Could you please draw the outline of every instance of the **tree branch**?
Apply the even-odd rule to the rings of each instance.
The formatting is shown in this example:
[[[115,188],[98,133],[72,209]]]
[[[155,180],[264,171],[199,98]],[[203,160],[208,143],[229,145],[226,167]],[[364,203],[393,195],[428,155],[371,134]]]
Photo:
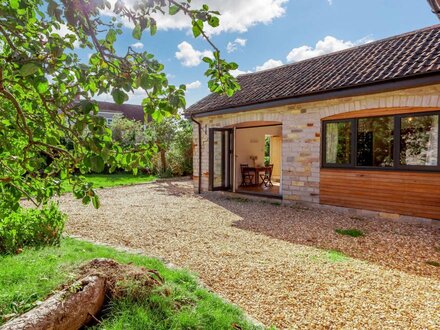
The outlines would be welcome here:
[[[2,26],[0,24],[0,33],[3,35],[7,42],[10,47],[15,51],[17,51],[17,49],[14,44],[11,40],[6,32]]]

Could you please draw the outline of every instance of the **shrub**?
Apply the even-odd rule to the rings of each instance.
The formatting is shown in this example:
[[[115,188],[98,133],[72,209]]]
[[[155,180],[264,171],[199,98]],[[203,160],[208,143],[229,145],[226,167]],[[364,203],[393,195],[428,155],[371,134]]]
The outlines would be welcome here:
[[[55,245],[59,244],[66,217],[58,208],[54,202],[39,209],[20,208],[16,211],[4,216],[0,221],[0,254],[11,254],[18,253],[24,247],[41,247],[47,245]]]

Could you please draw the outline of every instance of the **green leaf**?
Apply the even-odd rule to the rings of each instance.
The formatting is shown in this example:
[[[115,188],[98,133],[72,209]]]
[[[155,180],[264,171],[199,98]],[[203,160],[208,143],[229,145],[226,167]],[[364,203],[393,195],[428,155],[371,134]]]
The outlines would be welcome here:
[[[38,83],[37,88],[38,92],[41,94],[45,93],[48,90],[49,86],[49,85],[47,81],[43,81]]]
[[[146,90],[147,90],[153,87],[152,81],[152,77],[147,73],[143,73],[140,79],[140,87],[141,87]]]
[[[104,169],[105,168],[105,164],[103,159],[101,156],[95,155],[90,158],[91,166],[92,171],[97,173],[101,173]]]
[[[67,179],[67,169],[62,169],[60,172],[60,179],[63,180]]]
[[[157,25],[155,21],[153,22],[155,23],[151,22],[150,31],[150,35],[153,36],[156,34],[157,30]]]
[[[20,1],[18,0],[9,0],[9,4],[12,9],[18,9],[20,4]]]
[[[208,23],[211,27],[218,27],[220,23],[220,21],[218,17],[213,16],[209,18]]]
[[[203,29],[203,21],[199,20],[195,21],[193,21],[193,26],[192,28],[193,36],[196,38],[200,35]]]
[[[180,8],[177,6],[170,6],[169,9],[169,13],[170,15],[174,15],[178,13],[176,12],[179,12]]]
[[[126,101],[128,100],[128,95],[124,92],[123,91],[118,89],[114,89],[112,92],[112,96],[114,101],[118,104],[122,104]]]
[[[82,203],[85,205],[89,204],[91,199],[90,196],[87,195],[82,198]]]
[[[100,200],[98,195],[96,193],[92,198],[91,200],[93,205],[95,209],[98,209],[100,206]]]
[[[117,35],[116,31],[114,29],[110,29],[107,34],[106,39],[106,41],[112,44],[116,41]]]
[[[39,71],[39,66],[34,63],[27,63],[23,65],[20,70],[20,74],[24,77],[34,74]]]
[[[196,39],[201,33],[201,32],[197,26],[195,25],[193,25],[192,31],[193,33],[193,35]]]
[[[132,34],[133,38],[138,39],[136,40],[140,40],[142,35],[142,30],[141,26],[137,24],[133,30]]]

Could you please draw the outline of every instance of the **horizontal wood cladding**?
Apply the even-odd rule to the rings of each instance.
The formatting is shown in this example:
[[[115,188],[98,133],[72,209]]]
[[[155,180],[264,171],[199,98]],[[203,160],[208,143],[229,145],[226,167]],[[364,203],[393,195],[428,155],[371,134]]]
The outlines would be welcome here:
[[[440,219],[440,173],[434,172],[411,172],[376,170],[378,171],[343,169],[324,169],[320,170],[320,203],[338,206],[376,211],[436,219]]]

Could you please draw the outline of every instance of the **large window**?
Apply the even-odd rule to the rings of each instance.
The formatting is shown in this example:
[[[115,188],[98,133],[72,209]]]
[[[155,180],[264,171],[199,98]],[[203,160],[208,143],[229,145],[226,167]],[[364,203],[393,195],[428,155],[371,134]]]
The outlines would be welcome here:
[[[439,135],[439,112],[425,114],[400,115],[327,121],[323,121],[323,167],[362,168],[375,168],[429,170],[440,170],[439,156],[440,152]]]

